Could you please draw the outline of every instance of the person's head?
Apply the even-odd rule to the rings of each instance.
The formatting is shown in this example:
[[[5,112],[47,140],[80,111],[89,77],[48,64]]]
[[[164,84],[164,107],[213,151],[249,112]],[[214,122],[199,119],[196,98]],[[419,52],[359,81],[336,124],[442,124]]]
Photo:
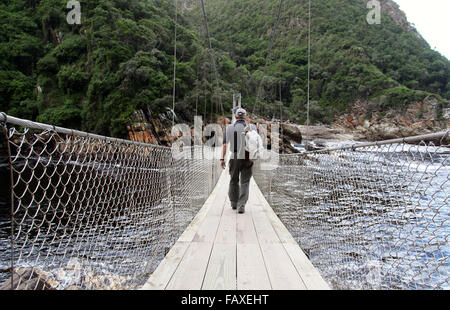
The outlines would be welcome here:
[[[245,120],[247,116],[247,114],[246,110],[242,108],[238,108],[235,113],[235,115],[236,119],[240,119]]]

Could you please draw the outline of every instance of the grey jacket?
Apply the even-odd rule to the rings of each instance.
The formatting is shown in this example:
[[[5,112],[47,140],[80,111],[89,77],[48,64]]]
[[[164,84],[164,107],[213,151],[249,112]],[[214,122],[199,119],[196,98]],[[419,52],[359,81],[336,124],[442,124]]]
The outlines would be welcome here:
[[[223,144],[229,143],[231,147],[231,159],[246,159],[245,152],[245,146],[244,133],[246,126],[247,128],[247,123],[243,120],[238,120],[233,124],[228,125],[224,134],[223,139]],[[251,128],[256,130],[256,127],[252,124],[250,124]]]

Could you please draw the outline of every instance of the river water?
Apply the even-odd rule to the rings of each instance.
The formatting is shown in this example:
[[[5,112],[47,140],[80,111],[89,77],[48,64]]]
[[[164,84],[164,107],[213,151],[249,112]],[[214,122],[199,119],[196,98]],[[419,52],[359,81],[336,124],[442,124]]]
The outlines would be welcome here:
[[[66,289],[72,286],[85,289],[125,289],[138,287],[144,283],[203,204],[208,195],[208,172],[204,163],[194,166],[187,162],[171,174],[171,186],[168,185],[167,170],[162,168],[142,167],[138,168],[121,164],[112,166],[106,162],[79,164],[75,162],[65,163],[49,161],[44,157],[37,158],[31,157],[15,163],[15,171],[22,171],[15,192],[15,216],[13,224],[14,245],[11,244],[11,212],[8,158],[0,158],[0,177],[2,181],[0,192],[0,285],[10,277],[11,257],[15,268],[27,268],[36,267],[58,289]]]
[[[450,187],[450,149],[427,146],[397,145],[378,148],[369,148],[335,152],[330,154],[282,156],[278,168],[273,172],[255,171],[255,179],[276,213],[329,284],[336,289],[450,289],[450,247],[449,243],[450,227],[449,217]],[[346,143],[334,143],[327,146],[341,145]]]
[[[399,148],[366,149],[313,156],[283,156],[279,168],[272,173],[255,171],[255,179],[276,213],[329,284],[336,289],[449,289],[450,264],[449,255],[450,149],[419,146],[403,146]],[[18,267],[38,266],[47,271],[47,276],[55,281],[59,290],[75,285],[85,288],[130,288],[142,283],[163,257],[175,239],[193,217],[207,196],[207,175],[201,172],[190,192],[185,186],[185,176],[196,171],[187,172],[174,178],[175,187],[182,191],[178,197],[175,191],[172,200],[179,206],[176,219],[163,191],[167,184],[153,181],[153,194],[148,198],[149,206],[125,210],[119,208],[122,197],[141,197],[140,188],[121,186],[123,193],[119,198],[102,196],[102,201],[106,201],[103,212],[95,213],[87,207],[91,203],[98,207],[103,205],[93,196],[76,206],[80,208],[74,213],[61,213],[50,208],[52,204],[30,205],[22,214],[21,231],[15,230],[16,238],[14,261],[20,263]],[[11,234],[9,178],[7,159],[0,156],[0,284],[8,278],[11,264]],[[112,193],[118,183],[111,182],[107,193]],[[57,200],[75,199],[76,193],[70,197],[61,196]],[[107,179],[118,175],[104,172]],[[178,228],[174,230],[173,217]],[[24,173],[25,179],[32,175]],[[97,171],[106,170],[98,166]]]

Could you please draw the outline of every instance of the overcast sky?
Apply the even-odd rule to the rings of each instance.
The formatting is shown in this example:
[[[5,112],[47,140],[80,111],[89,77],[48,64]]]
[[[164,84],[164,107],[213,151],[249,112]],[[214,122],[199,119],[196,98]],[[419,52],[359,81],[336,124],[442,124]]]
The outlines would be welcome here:
[[[430,45],[434,49],[450,59],[450,0],[394,0],[406,14],[407,18],[410,23],[413,23],[418,31]]]

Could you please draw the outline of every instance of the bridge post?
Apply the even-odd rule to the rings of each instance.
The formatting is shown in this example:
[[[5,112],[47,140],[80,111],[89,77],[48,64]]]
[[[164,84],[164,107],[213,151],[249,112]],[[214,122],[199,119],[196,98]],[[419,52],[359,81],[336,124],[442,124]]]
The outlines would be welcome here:
[[[241,93],[233,93],[233,101],[232,118],[232,123],[236,122],[235,121],[235,117],[234,112],[237,108],[241,108]]]
[[[236,122],[235,121],[235,117],[234,113],[236,106],[236,94],[233,93],[233,101],[232,116],[232,123]]]

